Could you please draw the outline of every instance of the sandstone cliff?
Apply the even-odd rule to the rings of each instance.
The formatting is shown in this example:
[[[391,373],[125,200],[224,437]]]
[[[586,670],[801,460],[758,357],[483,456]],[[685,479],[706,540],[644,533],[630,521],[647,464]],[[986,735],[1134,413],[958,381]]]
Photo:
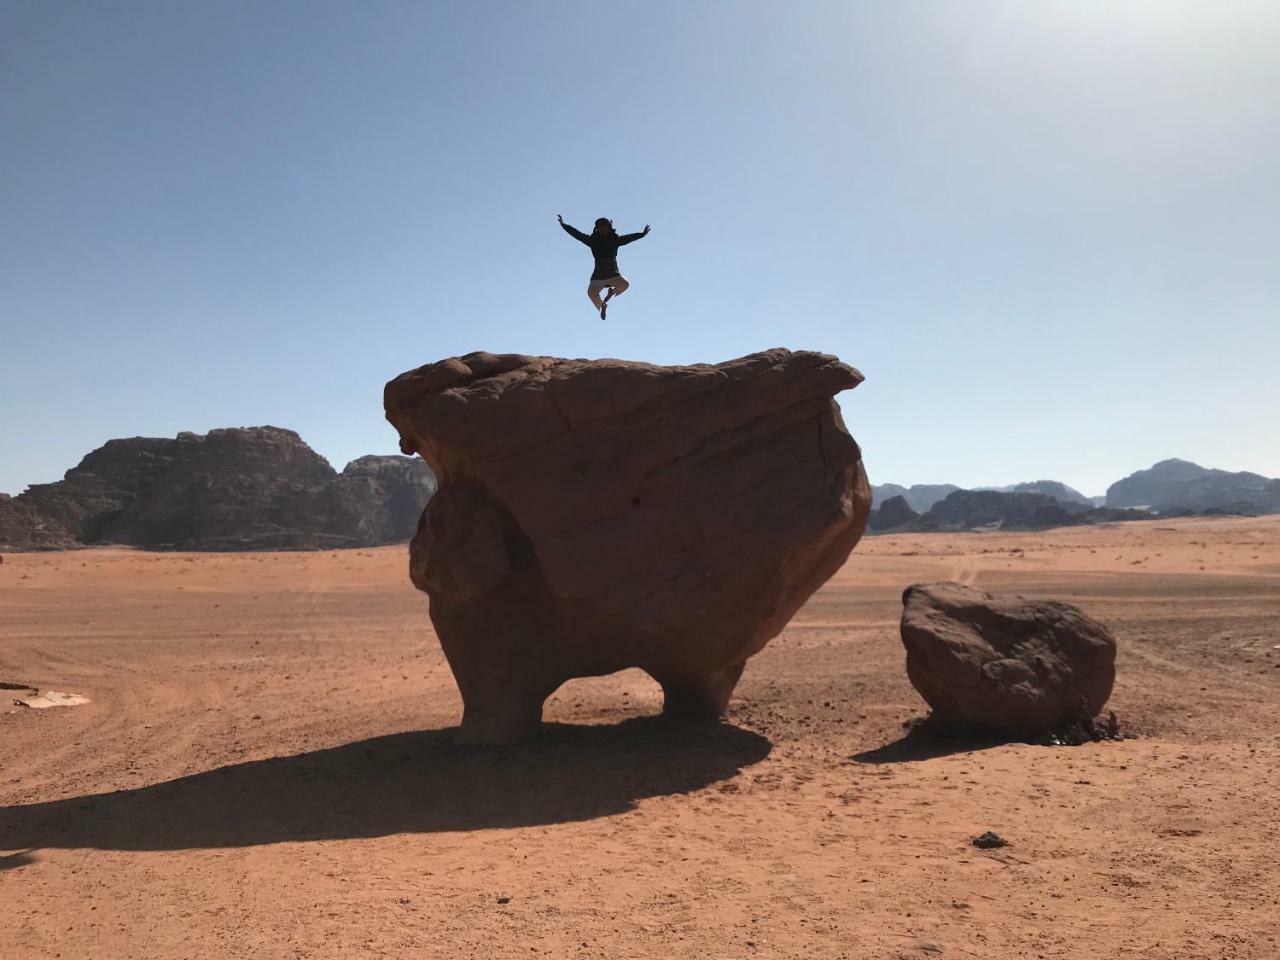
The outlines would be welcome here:
[[[33,486],[0,509],[0,545],[14,550],[108,543],[160,549],[205,550],[298,549],[368,546],[410,539],[423,505],[434,490],[434,478],[423,462],[403,457],[365,457],[352,462],[340,475],[292,431],[269,426],[212,430],[206,435],[182,433],[175,438],[137,438],[112,440],[89,454],[59,482]]]

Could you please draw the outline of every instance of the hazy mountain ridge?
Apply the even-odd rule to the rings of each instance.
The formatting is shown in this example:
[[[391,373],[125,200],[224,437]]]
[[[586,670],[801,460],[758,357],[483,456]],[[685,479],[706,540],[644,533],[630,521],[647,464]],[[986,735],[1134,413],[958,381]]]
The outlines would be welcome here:
[[[873,501],[873,509],[878,508],[883,501],[896,496],[901,496],[914,511],[922,513],[930,509],[934,503],[944,498],[953,492],[963,488],[953,484],[915,484],[909,487],[891,483],[876,485],[872,485]]]
[[[1258,514],[1280,512],[1280,481],[1256,474],[1205,468],[1185,460],[1168,459],[1111,484],[1105,497],[1090,497],[1059,481],[1043,480],[969,490],[945,484],[903,486],[891,483],[873,486],[874,510],[868,526],[874,531],[897,530],[959,530],[980,527],[1031,528],[1082,523],[1141,519],[1179,514],[1212,513]],[[925,506],[924,501],[936,490],[950,488],[950,492]]]
[[[1063,503],[1045,493],[991,490],[956,490],[923,513],[914,512],[901,495],[889,498],[871,514],[867,525],[872,532],[903,532],[958,531],[989,527],[1005,529],[1033,529],[1104,522],[1153,519],[1156,515],[1143,510],[1099,507],[1076,501]]]
[[[1245,471],[1235,472],[1203,467],[1192,462],[1174,458],[1158,462],[1146,470],[1138,471],[1111,485],[1107,491],[1106,502],[1109,507],[1148,507],[1159,512],[1221,510],[1249,513],[1280,512],[1280,480]]]
[[[1092,498],[1061,482],[1052,480],[1035,480],[998,487],[988,486],[965,488],[950,483],[934,484],[917,484],[907,487],[893,483],[873,485],[873,508],[878,506],[884,501],[895,496],[902,496],[914,511],[921,513],[931,510],[932,506],[958,490],[990,491],[1010,493],[1036,493],[1049,495],[1064,503],[1071,502],[1094,505],[1103,498]]]

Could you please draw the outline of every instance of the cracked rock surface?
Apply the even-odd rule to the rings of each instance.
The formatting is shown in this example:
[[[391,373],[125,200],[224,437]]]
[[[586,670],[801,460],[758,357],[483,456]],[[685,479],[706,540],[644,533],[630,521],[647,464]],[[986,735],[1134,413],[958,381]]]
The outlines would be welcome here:
[[[714,716],[723,712],[747,659],[777,635],[804,601],[841,566],[865,529],[871,498],[858,447],[846,429],[833,396],[862,382],[862,374],[829,355],[775,349],[715,365],[668,367],[616,360],[594,361],[477,353],[420,367],[386,384],[386,416],[400,433],[403,453],[419,453],[438,477],[439,491],[424,511],[410,551],[410,577],[430,598],[431,617],[464,699],[463,740],[509,743],[536,728],[544,699],[567,679],[639,666],[663,685],[667,713]]]
[[[995,596],[959,583],[914,584],[904,592],[900,631],[907,654],[907,673],[913,685],[933,710],[931,721],[942,730],[956,734],[991,733],[1028,738],[1094,718],[1109,698],[1115,678],[1116,642],[1108,628],[1069,603]]]

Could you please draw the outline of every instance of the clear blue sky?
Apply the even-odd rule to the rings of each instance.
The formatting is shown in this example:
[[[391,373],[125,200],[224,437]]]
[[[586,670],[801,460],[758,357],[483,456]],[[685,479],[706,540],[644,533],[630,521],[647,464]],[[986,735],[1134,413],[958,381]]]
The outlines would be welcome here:
[[[1280,6],[1272,2],[701,2],[238,2],[0,0],[0,491],[54,479],[107,438],[268,423],[292,427],[340,468],[350,457],[396,449],[380,410],[382,383],[406,368],[475,349],[673,362],[718,361],[775,345],[832,351],[868,376],[842,403],[874,481],[998,484],[1052,476],[1095,494],[1116,478],[1168,456],[1280,476]],[[556,213],[585,229],[598,214],[652,235],[622,252],[630,289],[602,325],[584,296],[590,256],[556,227]]]

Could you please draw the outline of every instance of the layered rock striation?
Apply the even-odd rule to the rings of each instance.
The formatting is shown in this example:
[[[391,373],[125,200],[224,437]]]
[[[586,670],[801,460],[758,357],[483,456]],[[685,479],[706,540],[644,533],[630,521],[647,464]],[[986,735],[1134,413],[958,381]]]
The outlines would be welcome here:
[[[747,659],[774,637],[809,596],[843,563],[865,528],[871,497],[858,446],[847,431],[833,396],[862,382],[861,374],[830,356],[777,349],[712,366],[665,367],[614,360],[592,361],[478,353],[417,368],[386,384],[385,409],[406,453],[420,453],[439,479],[439,491],[426,507],[410,552],[410,578],[430,596],[430,615],[464,698],[463,740],[507,743],[525,736],[538,724],[544,699],[566,680],[639,666],[663,685],[666,713],[714,716],[723,712]]]
[[[55,520],[43,514],[31,504],[5,494],[0,494],[0,550],[55,550],[75,546],[76,542],[69,532]]]

